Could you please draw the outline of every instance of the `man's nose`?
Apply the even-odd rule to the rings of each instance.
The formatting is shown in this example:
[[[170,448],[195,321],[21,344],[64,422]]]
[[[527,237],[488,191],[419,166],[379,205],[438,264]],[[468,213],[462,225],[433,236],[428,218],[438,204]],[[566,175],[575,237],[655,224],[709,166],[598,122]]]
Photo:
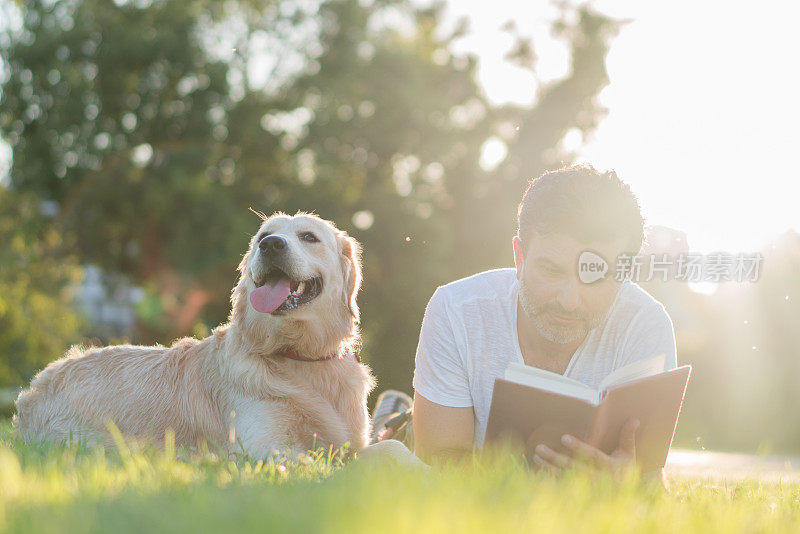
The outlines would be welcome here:
[[[286,239],[280,236],[274,235],[270,235],[263,238],[259,243],[259,248],[262,253],[267,254],[280,253],[286,249],[287,245]]]
[[[580,282],[576,279],[570,279],[566,281],[558,295],[557,300],[558,302],[564,310],[570,312],[578,308],[580,304],[580,295],[579,286]]]

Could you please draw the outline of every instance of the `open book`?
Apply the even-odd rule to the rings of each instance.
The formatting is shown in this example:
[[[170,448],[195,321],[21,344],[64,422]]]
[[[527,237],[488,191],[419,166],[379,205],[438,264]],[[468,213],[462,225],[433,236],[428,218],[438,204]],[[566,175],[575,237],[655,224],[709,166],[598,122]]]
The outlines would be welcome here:
[[[636,451],[637,461],[644,472],[663,467],[671,443],[691,369],[688,365],[665,372],[665,355],[661,354],[622,367],[609,374],[595,390],[582,383],[555,373],[516,363],[510,363],[503,379],[496,379],[487,427],[485,444],[505,439],[522,444],[529,453],[541,442],[560,452],[567,452],[560,441],[562,434],[571,434],[609,454],[616,449],[621,428],[628,419],[637,418],[641,423],[636,433]]]

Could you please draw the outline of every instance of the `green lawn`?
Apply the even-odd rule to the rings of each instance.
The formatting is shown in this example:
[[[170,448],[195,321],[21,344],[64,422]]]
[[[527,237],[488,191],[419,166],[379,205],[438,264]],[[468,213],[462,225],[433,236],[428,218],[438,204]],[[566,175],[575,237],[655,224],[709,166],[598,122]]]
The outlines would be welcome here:
[[[8,422],[0,423],[0,531],[17,533],[78,532],[261,532],[514,532],[694,532],[800,532],[800,485],[757,482],[713,483],[696,480],[674,481],[668,491],[630,479],[620,483],[582,473],[571,473],[560,479],[528,473],[509,458],[484,463],[472,469],[449,468],[427,472],[409,471],[390,465],[365,465],[318,452],[315,459],[303,462],[262,463],[244,458],[226,459],[210,453],[146,450],[133,453],[124,446],[112,451],[88,450],[72,447],[28,447],[18,442]]]

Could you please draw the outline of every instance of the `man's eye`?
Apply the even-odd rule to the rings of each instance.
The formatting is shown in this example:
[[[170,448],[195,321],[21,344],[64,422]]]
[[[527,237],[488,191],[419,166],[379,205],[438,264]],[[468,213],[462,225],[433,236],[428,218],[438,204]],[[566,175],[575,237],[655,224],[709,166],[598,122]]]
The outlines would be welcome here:
[[[306,233],[301,233],[299,236],[301,240],[311,243],[315,243],[320,241],[319,240],[313,233],[309,232],[304,232]]]

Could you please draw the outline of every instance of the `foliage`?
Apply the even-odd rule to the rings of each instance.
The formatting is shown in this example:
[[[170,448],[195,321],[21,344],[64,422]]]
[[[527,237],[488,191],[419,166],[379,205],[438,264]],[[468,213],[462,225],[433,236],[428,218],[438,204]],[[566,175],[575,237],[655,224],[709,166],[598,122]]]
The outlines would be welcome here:
[[[0,241],[3,245],[3,253],[0,257],[0,386],[21,384],[74,342],[81,326],[80,320],[72,308],[68,285],[76,281],[79,274],[74,258],[60,250],[60,236],[50,228],[39,214],[37,201],[29,195],[20,195],[0,189]]]
[[[604,60],[616,23],[585,8],[564,11],[565,20],[553,29],[571,45],[572,68],[565,78],[540,87],[535,107],[490,106],[475,80],[476,59],[451,56],[450,45],[463,31],[440,37],[437,31],[442,5],[422,9],[403,1],[258,2],[108,2],[100,0],[47,1],[26,0],[21,29],[10,29],[0,41],[6,76],[0,100],[0,133],[13,148],[10,188],[57,204],[52,226],[79,260],[127,275],[159,300],[163,320],[142,320],[134,341],[148,343],[206,329],[225,319],[236,265],[258,221],[246,208],[270,211],[314,210],[357,237],[365,246],[365,284],[361,300],[366,355],[384,387],[409,388],[419,324],[425,303],[436,286],[486,268],[508,265],[517,203],[528,179],[572,156],[557,147],[568,130],[592,131],[602,112],[593,98],[607,82]],[[487,140],[508,150],[500,164],[480,167],[480,155]],[[535,69],[530,44],[520,40],[516,63]]]

